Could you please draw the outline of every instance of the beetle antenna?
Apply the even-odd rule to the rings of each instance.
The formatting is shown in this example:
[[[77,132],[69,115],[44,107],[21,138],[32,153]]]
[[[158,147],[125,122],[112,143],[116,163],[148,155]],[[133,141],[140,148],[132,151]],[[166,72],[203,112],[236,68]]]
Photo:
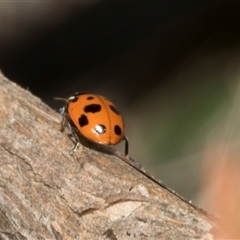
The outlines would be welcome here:
[[[64,101],[67,102],[67,99],[65,98],[58,97],[54,97],[54,100],[60,101]]]

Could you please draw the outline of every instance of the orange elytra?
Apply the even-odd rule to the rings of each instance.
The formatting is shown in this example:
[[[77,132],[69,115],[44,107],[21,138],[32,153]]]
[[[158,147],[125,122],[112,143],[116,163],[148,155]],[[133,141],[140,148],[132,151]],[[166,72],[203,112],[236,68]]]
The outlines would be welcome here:
[[[79,144],[79,134],[92,142],[99,144],[108,145],[115,145],[125,139],[125,155],[128,156],[128,140],[125,135],[124,121],[122,116],[117,109],[113,103],[108,99],[103,96],[94,94],[81,92],[77,92],[64,101],[66,101],[66,105],[59,110],[62,116],[62,129],[67,125],[75,141],[75,145],[70,152],[72,154],[77,148]]]

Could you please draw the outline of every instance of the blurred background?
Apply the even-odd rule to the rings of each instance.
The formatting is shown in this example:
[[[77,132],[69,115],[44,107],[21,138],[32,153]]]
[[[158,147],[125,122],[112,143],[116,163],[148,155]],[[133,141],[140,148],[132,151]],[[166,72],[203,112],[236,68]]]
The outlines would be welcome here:
[[[205,170],[206,161],[216,160],[213,153],[210,159],[208,153],[217,147],[225,154],[229,145],[239,146],[240,124],[240,1],[213,1],[209,0],[195,1],[114,1],[57,2],[53,1],[37,2],[0,2],[0,68],[5,76],[29,90],[57,111],[63,103],[54,101],[52,97],[68,97],[76,91],[88,91],[106,96],[114,102],[125,118],[126,133],[130,141],[130,155],[141,163],[148,172],[160,179],[169,187],[201,206],[207,208],[201,196],[203,184],[210,173]],[[224,166],[228,160],[224,159],[215,162],[211,167]],[[116,147],[123,152],[123,145]]]

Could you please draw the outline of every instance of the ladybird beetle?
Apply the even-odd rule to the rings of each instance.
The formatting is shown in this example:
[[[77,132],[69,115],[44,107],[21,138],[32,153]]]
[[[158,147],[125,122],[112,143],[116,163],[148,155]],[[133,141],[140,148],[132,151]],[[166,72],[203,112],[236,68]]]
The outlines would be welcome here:
[[[106,145],[115,145],[125,139],[125,156],[128,156],[128,140],[124,133],[124,122],[123,118],[116,108],[112,102],[103,96],[89,93],[81,92],[77,92],[71,96],[67,99],[63,99],[66,101],[66,105],[60,109],[61,116],[62,114],[61,130],[63,130],[65,126],[68,126],[71,134],[75,141],[75,144],[69,154],[73,154],[78,147],[80,141],[79,134],[92,142],[99,144]],[[61,98],[57,98],[55,99],[62,100]]]

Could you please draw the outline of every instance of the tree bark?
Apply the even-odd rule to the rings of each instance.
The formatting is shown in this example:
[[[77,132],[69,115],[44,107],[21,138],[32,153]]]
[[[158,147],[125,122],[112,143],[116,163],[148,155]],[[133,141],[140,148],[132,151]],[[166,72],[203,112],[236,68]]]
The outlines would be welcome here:
[[[66,132],[60,132],[60,115],[48,107],[39,99],[26,90],[9,81],[0,72],[0,156],[0,239],[108,239],[112,240],[119,239],[204,239],[215,239],[215,232],[218,227],[216,222],[205,212],[184,201],[124,162],[116,156],[81,145],[74,155],[70,156],[69,151],[73,145]]]

